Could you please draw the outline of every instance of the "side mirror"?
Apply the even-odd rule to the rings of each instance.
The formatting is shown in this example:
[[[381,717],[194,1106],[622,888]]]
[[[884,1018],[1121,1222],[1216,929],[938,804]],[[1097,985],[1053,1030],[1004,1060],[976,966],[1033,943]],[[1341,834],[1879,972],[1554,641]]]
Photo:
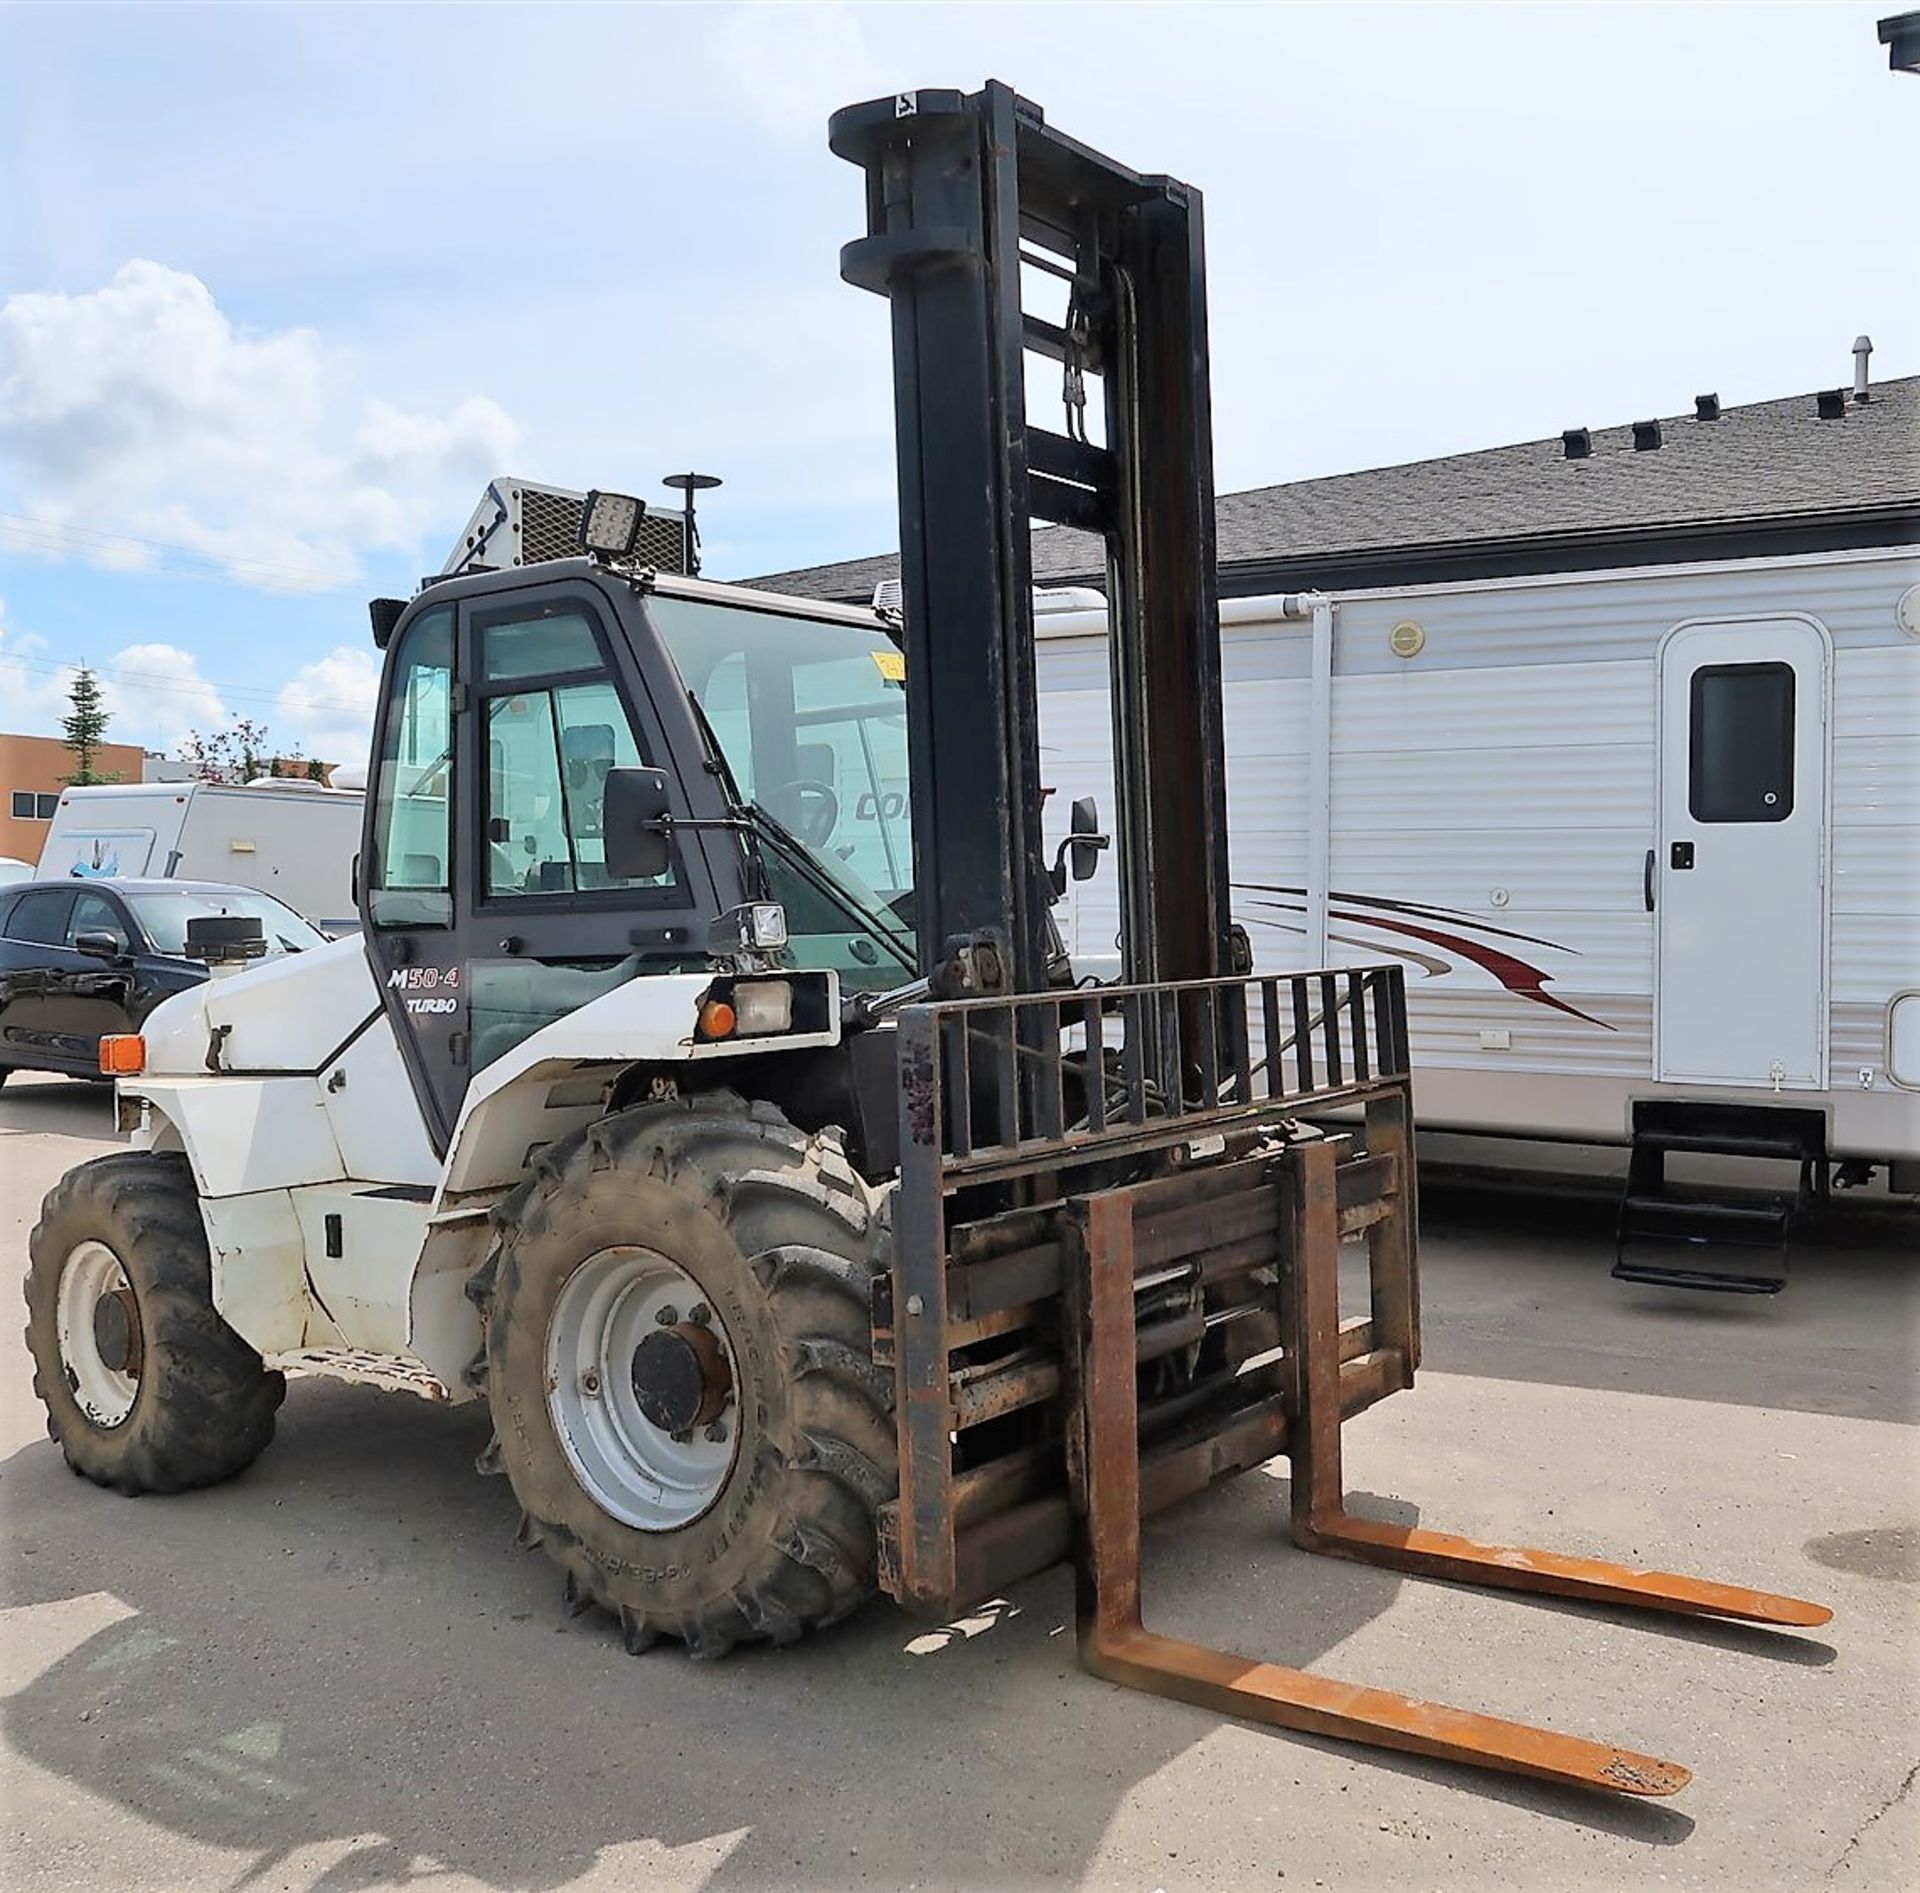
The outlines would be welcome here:
[[[648,880],[666,873],[671,863],[670,798],[666,772],[645,767],[614,767],[604,777],[603,827],[606,871],[615,880]]]
[[[1069,871],[1074,881],[1086,881],[1097,872],[1099,854],[1111,846],[1111,837],[1099,831],[1097,803],[1093,797],[1081,797],[1071,805],[1069,835],[1061,844],[1049,876],[1056,900],[1065,894]]]
[[[1099,853],[1110,847],[1112,838],[1099,831],[1099,820],[1096,801],[1091,796],[1076,799],[1071,809],[1069,848],[1072,878],[1077,881],[1091,879],[1097,869]]]
[[[74,950],[91,957],[110,963],[119,961],[126,953],[126,945],[116,934],[102,930],[85,932],[77,935],[72,942]]]

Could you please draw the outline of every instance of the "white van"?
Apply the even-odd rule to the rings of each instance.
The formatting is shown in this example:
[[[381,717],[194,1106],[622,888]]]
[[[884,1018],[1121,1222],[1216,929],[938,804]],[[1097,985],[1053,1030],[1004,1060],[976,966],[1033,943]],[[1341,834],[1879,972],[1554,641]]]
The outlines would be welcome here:
[[[39,877],[192,879],[252,887],[271,894],[328,932],[355,928],[352,861],[360,843],[362,794],[294,780],[272,780],[241,786],[180,782],[92,786],[63,790],[41,854]]]

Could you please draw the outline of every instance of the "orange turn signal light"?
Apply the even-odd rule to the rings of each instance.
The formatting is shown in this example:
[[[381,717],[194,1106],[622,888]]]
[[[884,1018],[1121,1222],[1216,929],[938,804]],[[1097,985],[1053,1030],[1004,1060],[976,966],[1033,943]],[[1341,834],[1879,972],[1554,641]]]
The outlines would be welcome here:
[[[145,1038],[140,1034],[103,1035],[99,1042],[98,1063],[102,1074],[116,1076],[140,1075],[145,1069]]]
[[[700,1005],[697,1016],[698,1037],[710,1040],[724,1039],[733,1035],[737,1025],[737,1015],[734,1007],[724,1000],[709,998]]]

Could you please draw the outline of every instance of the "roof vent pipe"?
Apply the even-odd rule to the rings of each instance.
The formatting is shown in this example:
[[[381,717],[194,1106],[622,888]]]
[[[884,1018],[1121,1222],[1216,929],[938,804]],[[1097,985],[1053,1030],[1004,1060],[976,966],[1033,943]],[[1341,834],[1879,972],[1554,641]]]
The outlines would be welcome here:
[[[1632,427],[1633,443],[1635,451],[1647,451],[1658,450],[1662,444],[1662,427],[1658,418],[1634,423]]]
[[[1718,421],[1721,416],[1721,407],[1717,393],[1695,395],[1695,409],[1696,419],[1703,422]]]
[[[1582,427],[1562,431],[1564,457],[1569,460],[1585,459],[1591,456],[1592,448],[1591,434],[1589,429]]]
[[[1852,346],[1854,362],[1853,399],[1856,403],[1864,404],[1870,401],[1869,376],[1869,360],[1873,347],[1870,337],[1863,334],[1857,336]]]

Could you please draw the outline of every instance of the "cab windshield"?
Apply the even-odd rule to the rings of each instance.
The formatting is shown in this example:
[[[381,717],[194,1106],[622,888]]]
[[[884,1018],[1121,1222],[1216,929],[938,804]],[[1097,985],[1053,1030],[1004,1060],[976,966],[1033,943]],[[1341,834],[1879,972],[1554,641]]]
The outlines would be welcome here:
[[[793,955],[802,966],[833,967],[850,986],[896,986],[913,969],[912,858],[904,665],[900,652],[880,630],[655,593],[646,607],[745,801],[802,846],[817,871],[811,876],[778,845],[760,849],[774,895],[786,908]]]
[[[181,956],[187,952],[189,922],[218,915],[257,918],[261,923],[269,955],[301,951],[327,943],[328,937],[274,897],[246,890],[176,890],[128,893],[125,898],[157,954]]]

